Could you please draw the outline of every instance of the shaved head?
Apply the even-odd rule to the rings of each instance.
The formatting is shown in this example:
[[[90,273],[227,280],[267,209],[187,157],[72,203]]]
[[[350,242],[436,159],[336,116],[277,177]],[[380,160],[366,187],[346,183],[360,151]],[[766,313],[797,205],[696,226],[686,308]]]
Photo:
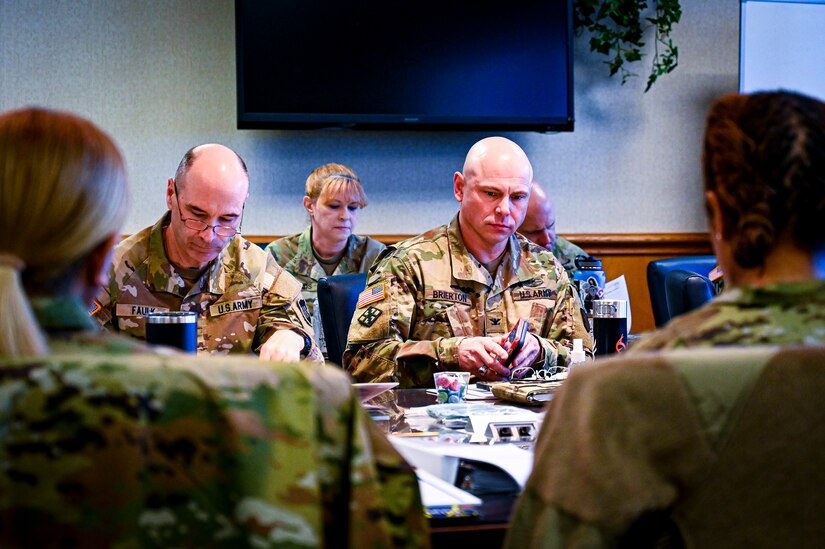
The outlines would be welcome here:
[[[548,249],[552,248],[556,239],[556,222],[555,209],[552,200],[543,187],[537,182],[533,180],[533,186],[526,215],[519,231],[525,237],[535,243]]]
[[[454,195],[459,202],[459,224],[465,244],[472,255],[484,263],[501,256],[506,248],[508,240],[522,223],[527,207],[532,182],[532,167],[524,151],[515,143],[503,137],[491,137],[482,140],[473,145],[466,156],[463,171],[454,173]]]
[[[496,136],[483,139],[474,144],[468,152],[463,167],[463,174],[466,180],[476,180],[482,177],[488,177],[512,179],[524,179],[528,184],[532,179],[532,167],[526,154],[516,143],[505,138]]]

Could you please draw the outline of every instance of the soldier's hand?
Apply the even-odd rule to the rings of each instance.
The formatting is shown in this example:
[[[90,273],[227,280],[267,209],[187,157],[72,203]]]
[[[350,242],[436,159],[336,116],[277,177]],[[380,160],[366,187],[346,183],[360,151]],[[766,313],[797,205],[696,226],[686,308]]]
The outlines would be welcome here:
[[[304,346],[304,338],[292,330],[284,329],[275,332],[260,348],[260,358],[263,360],[270,360],[278,362],[296,362],[300,361],[300,354]]]
[[[541,346],[539,340],[535,335],[528,332],[527,336],[522,347],[509,367],[513,370],[524,367],[531,367],[541,351]]]
[[[501,364],[507,359],[507,353],[501,345],[494,339],[490,337],[470,337],[461,341],[458,347],[458,361],[460,369],[472,373],[480,379],[490,381],[497,381],[509,376],[509,370]]]

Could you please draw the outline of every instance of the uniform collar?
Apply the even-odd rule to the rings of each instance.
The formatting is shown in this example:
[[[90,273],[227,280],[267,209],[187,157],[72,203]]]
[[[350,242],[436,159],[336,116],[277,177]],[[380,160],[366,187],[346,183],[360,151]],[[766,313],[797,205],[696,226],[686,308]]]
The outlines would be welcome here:
[[[63,332],[73,332],[96,331],[98,326],[89,315],[89,311],[82,305],[78,299],[73,297],[61,296],[57,297],[35,297],[30,299],[31,307],[40,327],[48,334],[53,334]]]
[[[288,263],[297,265],[301,260],[307,264],[316,266],[321,274],[319,278],[327,275],[315,257],[312,244],[312,228],[311,224],[298,236],[298,249],[295,258],[291,259]],[[350,234],[345,249],[343,256],[339,264],[336,268],[335,274],[351,272],[357,272],[359,266],[356,251],[358,244],[355,234]],[[347,268],[342,268],[345,264]]]
[[[537,274],[534,268],[526,261],[522,261],[523,256],[518,238],[515,234],[509,237],[505,254],[498,271],[497,280],[493,281],[490,275],[470,253],[463,240],[459,224],[458,214],[457,213],[447,227],[448,242],[450,250],[452,277],[458,280],[474,281],[489,287],[494,287],[500,285],[502,289],[507,288],[520,282],[534,278]]]
[[[210,264],[202,275],[187,293],[184,280],[170,262],[167,256],[163,240],[163,227],[168,226],[171,219],[171,212],[167,212],[152,228],[149,238],[149,249],[147,261],[147,273],[144,281],[149,290],[172,293],[182,298],[191,295],[207,292],[215,294],[223,294],[225,290],[231,283],[228,279],[227,269],[223,267],[239,244],[240,235],[236,235]]]
[[[825,280],[812,280],[801,282],[772,284],[760,287],[754,286],[746,286],[729,288],[720,294],[714,301],[723,304],[733,304],[749,306],[760,306],[817,303],[821,303],[825,297]]]

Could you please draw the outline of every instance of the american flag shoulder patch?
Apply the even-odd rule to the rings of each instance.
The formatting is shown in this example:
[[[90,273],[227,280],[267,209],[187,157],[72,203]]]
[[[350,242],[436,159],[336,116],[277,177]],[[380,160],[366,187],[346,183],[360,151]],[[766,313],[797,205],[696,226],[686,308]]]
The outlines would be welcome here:
[[[362,308],[368,305],[382,300],[386,297],[385,288],[385,283],[381,282],[367,288],[359,294],[359,297],[357,303],[357,308]]]

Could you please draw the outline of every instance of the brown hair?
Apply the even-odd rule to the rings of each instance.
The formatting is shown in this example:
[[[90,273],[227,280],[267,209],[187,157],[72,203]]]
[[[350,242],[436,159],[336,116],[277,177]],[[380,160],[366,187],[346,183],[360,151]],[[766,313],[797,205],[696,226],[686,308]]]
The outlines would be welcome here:
[[[0,114],[0,255],[5,259],[0,264],[0,355],[28,355],[45,353],[47,349],[44,337],[32,313],[25,288],[59,295],[67,291],[70,280],[91,251],[119,231],[127,211],[128,195],[124,162],[116,146],[108,136],[90,122],[73,114],[34,108]]]
[[[349,200],[358,204],[362,208],[367,205],[367,198],[360,180],[354,170],[342,164],[331,163],[320,166],[311,173],[306,181],[306,196],[315,203],[321,195],[329,195],[341,192],[347,195]]]
[[[825,242],[825,225],[822,221],[822,213],[825,206],[825,103],[796,93],[781,91],[748,95],[730,95],[718,100],[712,107],[707,118],[703,157],[705,190],[714,191],[718,197],[722,215],[726,222],[726,238],[731,242],[734,258],[741,266],[748,268],[761,266],[779,239],[786,236],[792,238],[798,246],[813,251]]]

